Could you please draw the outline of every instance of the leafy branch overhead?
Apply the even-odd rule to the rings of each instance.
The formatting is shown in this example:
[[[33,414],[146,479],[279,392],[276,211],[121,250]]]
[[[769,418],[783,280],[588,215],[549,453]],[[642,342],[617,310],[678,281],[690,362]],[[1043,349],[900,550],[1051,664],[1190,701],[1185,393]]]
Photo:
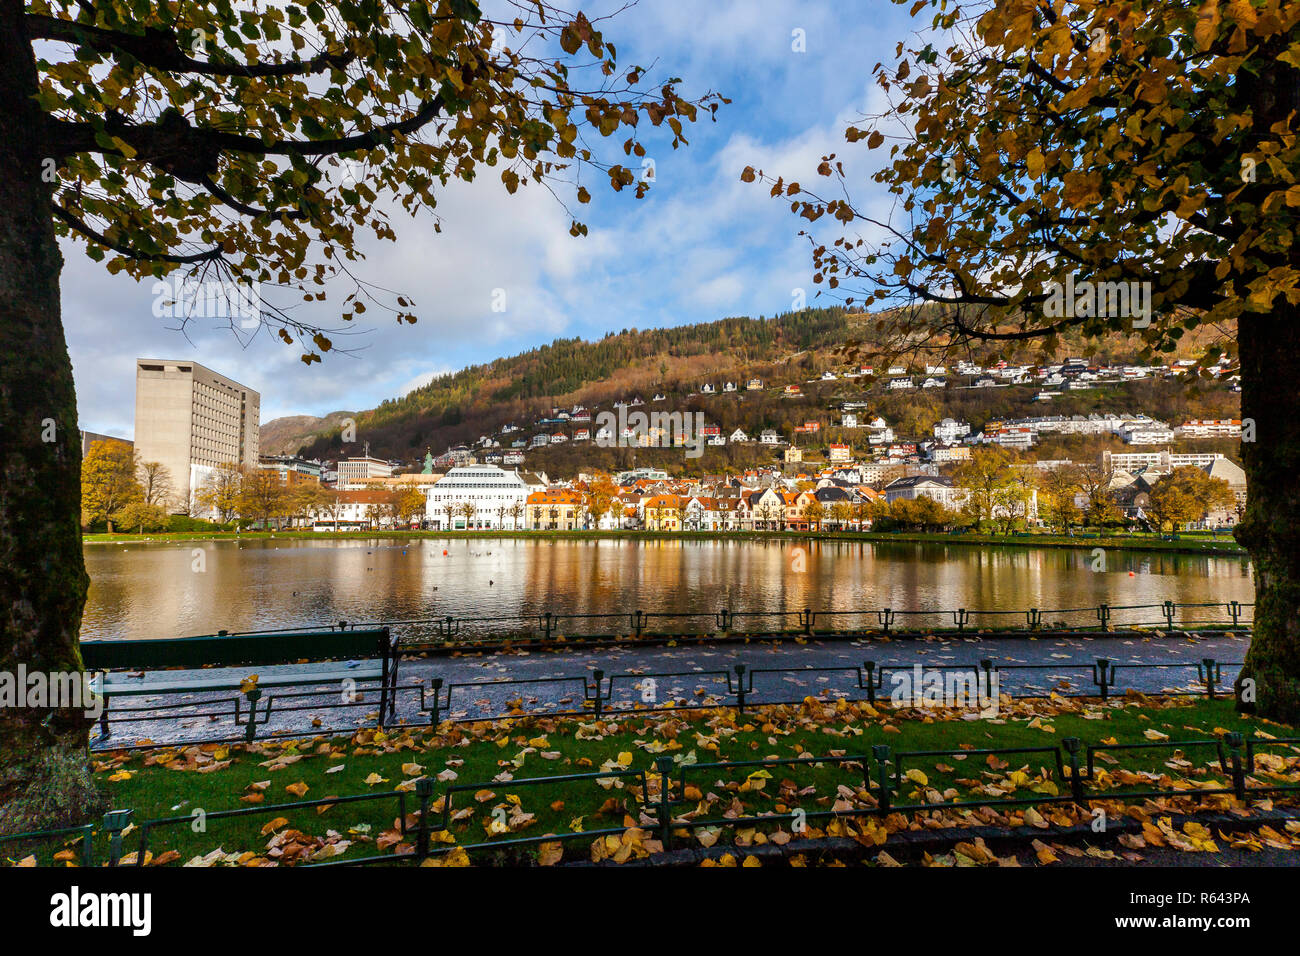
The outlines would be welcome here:
[[[876,150],[888,146],[888,161],[873,175],[895,198],[886,213],[855,204],[841,159],[827,155],[816,172],[836,185],[834,196],[748,168],[741,178],[764,181],[810,224],[834,218],[835,238],[812,242],[818,281],[854,302],[909,306],[886,314],[899,341],[947,346],[975,337],[1006,341],[1056,336],[1069,327],[1093,337],[1132,329],[1131,317],[1080,310],[1061,315],[1048,308],[1053,285],[1071,275],[1095,283],[1151,283],[1152,324],[1141,331],[1150,352],[1170,352],[1191,328],[1300,303],[1300,272],[1292,262],[1300,195],[1297,113],[1287,104],[1300,78],[1300,6],[1287,0],[1214,0],[1193,4],[1133,0],[1105,3],[1028,0],[964,3],[919,0],[910,12],[934,8],[933,20],[911,49],[899,43],[896,64],[873,69],[889,110],[846,129],[846,140]]]
[[[417,319],[408,297],[369,286],[352,272],[366,230],[377,239],[396,239],[385,200],[394,200],[409,214],[436,209],[438,188],[494,168],[510,194],[532,181],[587,204],[592,173],[641,197],[649,186],[618,160],[647,152],[638,132],[641,119],[668,131],[673,149],[686,142],[684,124],[728,101],[713,93],[691,101],[679,94],[675,77],[649,89],[645,67],[620,67],[615,47],[584,13],[568,14],[543,2],[511,4],[514,20],[487,19],[472,0],[424,0],[398,5],[375,1],[244,6],[227,0],[177,2],[35,0],[25,21],[37,57],[49,155],[44,164],[57,230],[86,243],[89,256],[133,277],[162,277],[179,266],[195,278],[284,286],[306,302],[324,300],[326,283],[341,276],[354,284],[341,313],[348,322],[374,305],[409,323]],[[263,315],[287,342],[307,338],[305,362],[333,347],[323,328],[263,302]],[[621,128],[628,133],[621,145],[601,146]],[[574,217],[570,233],[584,236],[587,227]]]

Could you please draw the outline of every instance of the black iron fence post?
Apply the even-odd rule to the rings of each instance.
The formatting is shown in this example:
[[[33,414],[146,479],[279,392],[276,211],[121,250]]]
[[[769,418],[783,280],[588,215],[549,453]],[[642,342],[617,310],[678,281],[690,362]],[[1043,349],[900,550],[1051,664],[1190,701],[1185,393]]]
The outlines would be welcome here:
[[[1232,619],[1232,624],[1234,629],[1238,628],[1241,611],[1241,606],[1240,602],[1233,600],[1227,605],[1229,613]]]
[[[88,868],[94,866],[94,855],[93,828],[87,828],[82,837],[82,866]]]
[[[888,607],[877,612],[879,623],[884,631],[888,632],[894,620],[894,612]]]
[[[643,632],[645,615],[643,611],[639,609],[634,612],[632,619],[633,628],[635,637],[640,638]]]
[[[1245,775],[1242,758],[1243,735],[1238,732],[1230,732],[1224,735],[1224,742],[1229,746],[1234,795],[1240,800],[1244,800],[1246,796]]]
[[[1061,742],[1067,753],[1070,767],[1070,783],[1072,799],[1078,804],[1083,804],[1083,788],[1082,779],[1080,775],[1079,756],[1081,745],[1080,739],[1075,737],[1066,737]]]
[[[441,691],[444,685],[444,680],[440,677],[435,677],[431,679],[431,686],[433,693],[433,706],[431,710],[430,725],[435,726],[438,724],[441,711]]]
[[[961,633],[969,619],[969,614],[967,609],[963,607],[953,612],[953,618],[958,632]]]
[[[1166,629],[1172,632],[1174,625],[1173,621],[1176,611],[1175,604],[1171,601],[1167,600],[1163,602],[1162,612],[1166,620]]]
[[[1099,657],[1093,667],[1093,678],[1095,685],[1099,688],[1101,697],[1103,701],[1107,700],[1109,695],[1109,689],[1113,682],[1114,674],[1114,669],[1109,659]]]
[[[746,695],[745,674],[746,668],[744,664],[735,664],[734,668],[737,684],[735,693],[737,698],[737,704],[738,712],[744,714]]]
[[[1110,631],[1110,626],[1111,610],[1107,604],[1102,604],[1096,608],[1096,614],[1101,630],[1106,631]]]
[[[872,755],[878,766],[879,808],[881,812],[886,813],[891,810],[891,793],[888,766],[891,751],[888,745],[879,744],[872,746]]]
[[[598,718],[602,716],[602,712],[603,694],[602,685],[604,677],[604,670],[599,668],[593,670],[594,690],[594,694],[591,698],[593,701],[594,716]]]
[[[1212,700],[1216,699],[1216,684],[1221,674],[1215,658],[1205,657],[1198,667],[1199,675],[1205,687],[1208,698]]]
[[[1041,611],[1037,608],[1031,608],[1026,613],[1026,617],[1028,628],[1032,631],[1038,630],[1041,625]]]
[[[107,865],[114,868],[119,865],[122,854],[123,831],[128,825],[133,814],[133,810],[113,810],[106,813],[103,818],[103,825],[109,836],[109,854]]]
[[[874,705],[876,701],[875,691],[876,687],[875,682],[875,662],[868,660],[863,663],[866,681],[867,697],[870,704]]]
[[[245,729],[245,738],[247,742],[251,742],[255,739],[256,729],[257,705],[262,693],[260,689],[255,686],[244,692],[249,704],[249,711]]]
[[[429,830],[427,822],[427,815],[434,788],[434,781],[428,777],[422,777],[415,782],[415,790],[420,802],[416,850],[417,858],[421,861],[428,857],[429,847]]]
[[[800,619],[801,629],[804,634],[811,636],[813,627],[814,615],[811,609],[805,608],[800,613]]]
[[[659,800],[656,806],[658,819],[657,819],[661,842],[665,851],[671,848],[672,835],[671,828],[670,773],[673,766],[673,761],[671,757],[661,756],[656,759],[656,770],[660,777]]]

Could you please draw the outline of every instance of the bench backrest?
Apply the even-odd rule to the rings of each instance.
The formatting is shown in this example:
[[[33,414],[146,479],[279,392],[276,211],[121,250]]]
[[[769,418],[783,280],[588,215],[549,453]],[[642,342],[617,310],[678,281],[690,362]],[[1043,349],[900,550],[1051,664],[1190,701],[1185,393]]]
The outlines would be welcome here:
[[[80,645],[84,665],[89,670],[111,670],[234,665],[267,665],[292,663],[302,660],[316,661],[388,657],[390,645],[389,628],[382,628],[285,633],[265,633],[238,635],[212,635],[178,638],[150,639],[116,641],[106,640],[83,641]]]

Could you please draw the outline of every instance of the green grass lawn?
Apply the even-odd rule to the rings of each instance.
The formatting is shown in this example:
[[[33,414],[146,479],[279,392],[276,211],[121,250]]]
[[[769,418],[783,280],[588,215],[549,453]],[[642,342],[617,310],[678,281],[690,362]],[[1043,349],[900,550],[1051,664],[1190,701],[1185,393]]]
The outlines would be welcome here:
[[[1070,795],[1050,753],[964,754],[963,750],[1052,747],[1071,735],[1095,744],[1180,744],[1100,754],[1096,763],[1107,798],[1139,790],[1229,786],[1213,748],[1186,745],[1231,730],[1261,741],[1295,735],[1292,729],[1236,715],[1229,701],[1202,701],[1173,704],[1148,702],[1016,702],[996,720],[966,720],[947,710],[934,716],[820,702],[741,714],[726,710],[585,720],[544,718],[401,731],[240,746],[209,745],[96,755],[96,769],[115,808],[134,810],[133,827],[124,837],[124,853],[135,851],[144,821],[171,817],[178,822],[149,828],[149,862],[180,863],[211,855],[213,863],[254,865],[352,859],[410,849],[415,837],[399,833],[398,787],[411,790],[419,777],[434,778],[434,816],[440,821],[449,786],[469,788],[452,794],[450,832],[437,832],[434,844],[464,862],[458,847],[565,835],[565,858],[588,857],[602,831],[610,832],[608,851],[640,854],[656,835],[642,800],[658,800],[657,757],[672,758],[671,798],[678,801],[674,842],[747,846],[789,835],[794,810],[806,812],[809,836],[846,832],[832,812],[877,805],[864,786],[867,763],[852,759],[883,743],[898,752],[945,751],[949,753],[905,758],[894,806]],[[1266,744],[1251,785],[1300,784],[1300,746]],[[7,861],[79,858],[73,840],[0,844]],[[709,762],[824,757],[799,765],[708,768]],[[875,815],[861,825],[877,834],[911,825],[909,814]],[[1060,804],[1038,808],[1053,823],[1079,822],[1082,811]],[[998,809],[1007,825],[1028,823],[1022,806]],[[733,818],[779,813],[777,821],[720,826]],[[510,848],[514,859],[535,857],[540,850],[533,844]],[[262,811],[224,820],[208,816],[230,810]],[[327,805],[289,809],[289,803],[327,799]],[[94,837],[99,862],[108,843],[102,831]],[[420,805],[413,791],[404,794],[408,814]],[[553,860],[559,852],[549,840],[540,853]],[[334,802],[361,793],[377,799]],[[957,823],[969,810],[947,810]]]

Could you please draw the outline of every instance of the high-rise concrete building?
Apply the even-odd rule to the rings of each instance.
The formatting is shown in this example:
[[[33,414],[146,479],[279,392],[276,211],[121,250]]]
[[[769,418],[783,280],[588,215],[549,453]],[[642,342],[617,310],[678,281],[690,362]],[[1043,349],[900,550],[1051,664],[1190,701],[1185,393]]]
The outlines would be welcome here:
[[[81,441],[81,454],[83,459],[88,452],[91,445],[101,442],[116,442],[130,448],[134,445],[132,441],[104,434],[91,432],[83,430],[79,430]]]
[[[230,462],[242,468],[256,468],[259,458],[260,394],[193,361],[138,359],[137,364],[135,423],[135,449],[141,462],[159,461],[169,471],[179,507],[191,499],[218,465]]]

